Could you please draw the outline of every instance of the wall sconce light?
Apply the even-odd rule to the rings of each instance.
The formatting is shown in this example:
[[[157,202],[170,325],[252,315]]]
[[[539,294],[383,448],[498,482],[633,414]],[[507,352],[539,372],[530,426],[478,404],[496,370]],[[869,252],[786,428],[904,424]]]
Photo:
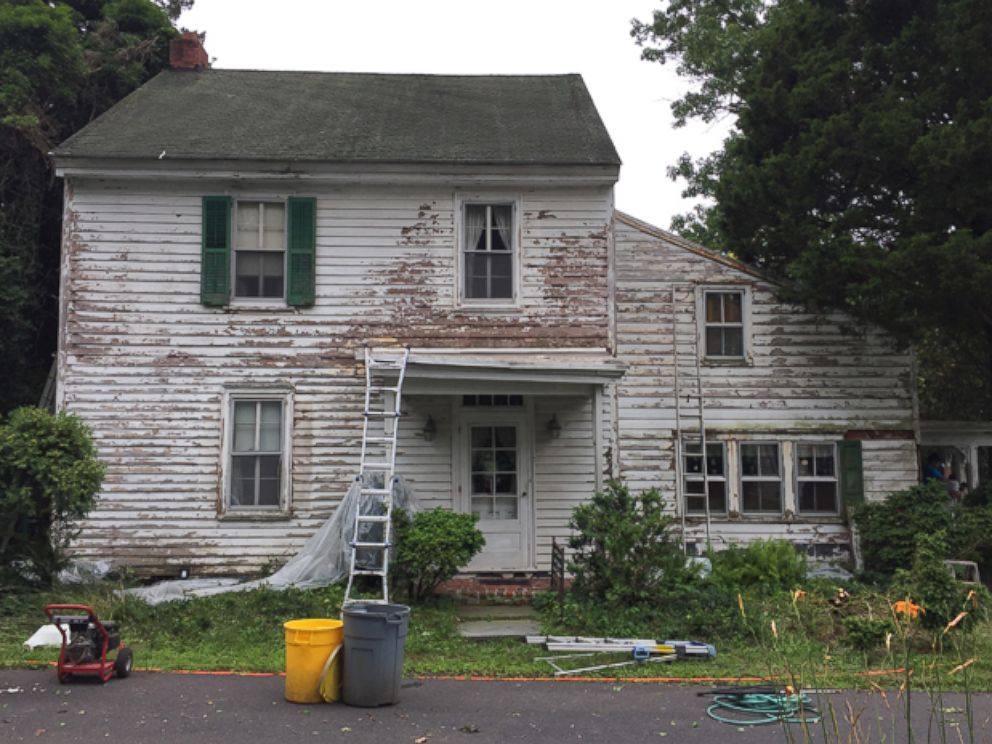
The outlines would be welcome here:
[[[556,439],[560,438],[562,427],[560,423],[558,422],[556,413],[554,413],[546,426],[547,432],[552,439]]]
[[[431,415],[429,414],[421,431],[424,441],[431,442],[435,439],[437,432],[437,426]]]

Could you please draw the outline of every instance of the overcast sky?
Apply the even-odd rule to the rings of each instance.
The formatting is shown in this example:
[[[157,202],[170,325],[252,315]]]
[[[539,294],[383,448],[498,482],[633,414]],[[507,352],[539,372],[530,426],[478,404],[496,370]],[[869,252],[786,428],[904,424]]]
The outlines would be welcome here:
[[[180,26],[206,33],[206,50],[217,68],[456,74],[582,74],[623,161],[616,197],[617,208],[666,229],[672,216],[693,206],[679,196],[683,185],[669,180],[664,171],[686,150],[699,157],[719,147],[727,127],[698,125],[675,131],[669,105],[686,87],[668,66],[640,61],[640,51],[629,34],[631,18],[648,19],[661,0],[502,0],[498,3],[458,0],[200,0],[181,17]]]

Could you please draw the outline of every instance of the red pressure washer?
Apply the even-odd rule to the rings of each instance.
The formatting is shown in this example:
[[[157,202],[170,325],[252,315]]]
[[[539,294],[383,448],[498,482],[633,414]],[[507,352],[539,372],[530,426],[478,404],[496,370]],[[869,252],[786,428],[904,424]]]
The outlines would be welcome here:
[[[62,640],[57,667],[57,676],[60,683],[66,683],[71,675],[99,676],[102,682],[107,682],[116,673],[117,678],[125,678],[131,673],[133,666],[133,655],[131,649],[121,644],[118,623],[111,621],[103,622],[99,620],[94,610],[88,606],[79,604],[48,604],[43,609],[50,623],[54,623],[59,630]],[[67,611],[85,612],[85,616],[61,614]],[[107,653],[116,649],[115,659],[107,659]]]

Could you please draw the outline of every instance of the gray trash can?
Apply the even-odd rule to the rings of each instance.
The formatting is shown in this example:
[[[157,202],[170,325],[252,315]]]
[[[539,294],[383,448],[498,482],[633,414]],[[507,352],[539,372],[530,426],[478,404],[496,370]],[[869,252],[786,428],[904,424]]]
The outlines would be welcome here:
[[[342,696],[343,702],[351,706],[371,707],[398,703],[402,675],[405,640],[408,630],[410,610],[408,606],[392,604],[357,603],[344,607],[343,612],[344,630]]]

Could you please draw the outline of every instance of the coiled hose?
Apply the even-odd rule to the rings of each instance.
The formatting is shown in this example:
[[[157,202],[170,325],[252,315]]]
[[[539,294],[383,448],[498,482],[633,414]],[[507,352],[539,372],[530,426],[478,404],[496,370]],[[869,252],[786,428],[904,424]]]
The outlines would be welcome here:
[[[821,720],[821,715],[808,695],[785,693],[731,693],[714,695],[713,702],[707,709],[707,715],[718,722],[740,726],[761,725],[781,722],[815,724]]]

